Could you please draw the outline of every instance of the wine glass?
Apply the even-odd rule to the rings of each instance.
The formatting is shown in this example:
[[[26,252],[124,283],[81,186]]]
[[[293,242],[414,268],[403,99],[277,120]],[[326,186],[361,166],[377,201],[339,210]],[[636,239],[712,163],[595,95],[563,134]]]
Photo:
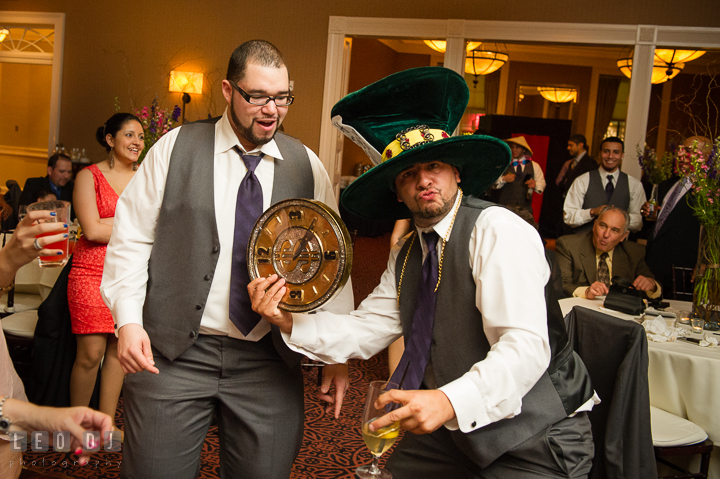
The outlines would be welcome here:
[[[25,217],[27,214],[27,205],[21,205],[19,206],[18,215],[18,221],[22,221]]]
[[[398,421],[374,431],[369,430],[369,426],[372,422],[388,413],[392,407],[384,408],[375,408],[375,403],[379,396],[392,389],[398,389],[397,384],[392,383],[385,381],[373,381],[370,384],[363,413],[362,426],[362,432],[363,438],[373,457],[372,463],[368,465],[358,467],[355,472],[360,478],[383,479],[391,479],[393,474],[378,467],[378,461],[380,456],[394,444],[399,434],[400,426]]]

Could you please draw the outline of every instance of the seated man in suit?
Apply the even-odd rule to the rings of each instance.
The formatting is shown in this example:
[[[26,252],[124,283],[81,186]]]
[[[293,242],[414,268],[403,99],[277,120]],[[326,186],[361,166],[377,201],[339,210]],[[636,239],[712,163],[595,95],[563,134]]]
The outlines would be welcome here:
[[[57,153],[52,155],[48,160],[47,169],[47,176],[43,177],[29,178],[26,180],[20,200],[19,205],[27,205],[37,201],[38,193],[41,190],[54,194],[58,200],[72,202],[74,184],[72,180],[72,164],[70,158],[66,155]]]
[[[659,297],[661,293],[661,286],[654,280],[654,276],[645,262],[645,247],[636,243],[625,240],[628,235],[629,214],[624,210],[616,207],[609,206],[604,208],[596,220],[591,232],[564,236],[558,239],[556,243],[557,259],[562,275],[564,293],[568,296],[582,297],[592,299],[597,296],[606,295],[609,291],[610,281],[613,276],[619,276],[633,282],[634,287],[645,292],[651,298]]]

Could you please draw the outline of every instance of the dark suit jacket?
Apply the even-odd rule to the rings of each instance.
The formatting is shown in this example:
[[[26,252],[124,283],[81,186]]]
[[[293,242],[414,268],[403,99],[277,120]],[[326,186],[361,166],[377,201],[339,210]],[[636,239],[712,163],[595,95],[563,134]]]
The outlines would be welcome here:
[[[688,203],[694,196],[688,191],[676,204],[663,224],[660,230],[655,235],[654,226],[648,239],[646,255],[647,264],[666,293],[666,297],[672,289],[672,265],[691,268],[696,264],[698,252],[700,225]],[[661,203],[671,187],[677,182],[678,178],[674,177],[660,184],[659,193]]]
[[[598,169],[599,165],[587,152],[578,163],[574,169],[568,171],[561,182],[559,186],[562,192],[562,196],[564,197],[575,179],[581,175],[591,170]]]
[[[50,193],[52,191],[49,176],[44,177],[30,178],[26,180],[20,200],[19,205],[28,205],[36,201],[35,197],[39,191],[44,190]],[[61,188],[61,197],[57,200],[72,202],[74,183],[71,179],[65,186]]]
[[[579,286],[589,286],[597,280],[597,268],[595,250],[592,240],[592,230],[585,233],[564,236],[558,239],[556,243],[557,260],[562,274],[563,290],[566,296],[570,297]],[[653,274],[645,261],[645,247],[631,241],[624,241],[615,248],[612,259],[612,276],[619,276],[633,282],[638,275],[654,279]]]

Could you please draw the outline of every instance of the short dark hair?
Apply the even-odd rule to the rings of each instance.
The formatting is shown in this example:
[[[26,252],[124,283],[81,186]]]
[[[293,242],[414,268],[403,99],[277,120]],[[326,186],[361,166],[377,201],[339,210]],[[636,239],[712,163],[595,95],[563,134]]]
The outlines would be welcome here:
[[[611,142],[621,144],[621,151],[624,152],[624,142],[620,138],[615,136],[611,136],[604,139],[602,141],[600,145],[600,151],[602,151],[603,144]]]
[[[264,40],[251,40],[242,44],[234,50],[229,61],[226,78],[237,83],[243,79],[245,74],[248,63],[253,63],[261,66],[279,68],[285,66],[285,61],[280,51],[272,44]]]
[[[583,144],[585,149],[589,150],[588,144],[585,136],[581,134],[575,134],[571,136],[570,137],[568,141],[578,144],[582,143]]]
[[[132,121],[137,121],[141,126],[142,123],[137,116],[129,113],[116,113],[109,118],[105,123],[96,130],[96,140],[105,148],[108,153],[111,149],[105,138],[107,134],[109,134],[114,137],[127,122]]]
[[[57,161],[61,159],[67,161],[71,161],[71,159],[68,155],[61,153],[56,153],[49,157],[48,161],[47,166],[53,168],[53,169],[56,167]]]

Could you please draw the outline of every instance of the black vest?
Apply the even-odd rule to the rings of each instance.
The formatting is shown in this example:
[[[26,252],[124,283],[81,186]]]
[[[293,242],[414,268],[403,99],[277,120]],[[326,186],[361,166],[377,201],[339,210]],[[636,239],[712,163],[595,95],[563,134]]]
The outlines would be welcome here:
[[[501,455],[537,433],[566,417],[592,397],[593,391],[587,370],[568,342],[562,314],[551,281],[545,288],[549,336],[552,353],[550,366],[522,400],[522,413],[515,417],[501,420],[470,432],[452,431],[451,436],[456,446],[481,467],[486,467]],[[468,243],[477,218],[483,210],[493,204],[473,198],[465,197],[458,212],[449,241],[445,245],[443,273],[438,291],[431,356],[436,383],[440,387],[462,376],[477,362],[484,359],[491,348],[483,331],[482,315],[475,303],[476,288],[469,262]],[[422,253],[419,241],[414,241],[405,270],[400,299],[400,314],[406,341],[410,331],[422,267]],[[408,240],[399,254],[396,264],[396,284],[399,279],[410,242]]]
[[[527,197],[528,186],[524,184],[529,178],[534,178],[534,169],[531,160],[523,166],[521,174],[517,174],[513,167],[513,171],[516,175],[515,180],[510,183],[506,183],[500,190],[498,202],[499,204],[508,206],[513,205],[518,205],[532,210],[532,194],[529,200]]]
[[[628,211],[630,199],[628,174],[619,171],[619,176],[612,195],[609,202],[608,202],[605,190],[602,185],[601,172],[597,169],[589,172],[589,184],[583,202],[582,209],[591,209],[606,204],[615,206]]]
[[[194,344],[198,334],[201,319],[217,263],[220,249],[214,205],[214,159],[215,125],[219,118],[184,125],[180,130],[171,155],[163,199],[157,222],[154,242],[148,266],[147,294],[143,309],[144,328],[147,332],[153,346],[166,358],[173,360]],[[272,204],[287,198],[314,198],[314,179],[307,152],[300,141],[278,132],[274,138],[284,159],[275,161]],[[290,352],[273,325],[273,342],[278,351],[288,363],[298,362],[301,356]]]

